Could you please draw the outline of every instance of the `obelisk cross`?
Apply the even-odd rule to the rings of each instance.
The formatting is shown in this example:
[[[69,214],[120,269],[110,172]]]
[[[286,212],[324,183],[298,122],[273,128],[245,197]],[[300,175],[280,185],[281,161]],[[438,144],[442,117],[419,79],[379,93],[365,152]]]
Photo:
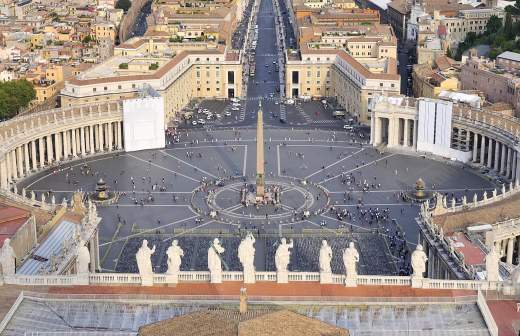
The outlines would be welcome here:
[[[264,145],[263,122],[263,114],[261,106],[261,101],[259,101],[259,109],[257,115],[257,121],[256,144],[256,150],[257,154],[256,161],[256,201],[263,201],[264,197],[265,189],[264,160]]]

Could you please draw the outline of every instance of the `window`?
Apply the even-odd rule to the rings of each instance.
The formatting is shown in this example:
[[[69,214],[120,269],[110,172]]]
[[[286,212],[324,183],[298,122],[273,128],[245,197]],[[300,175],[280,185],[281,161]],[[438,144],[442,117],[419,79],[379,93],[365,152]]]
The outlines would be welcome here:
[[[380,87],[383,87],[383,83],[380,83]]]
[[[118,89],[122,89],[122,86],[120,85],[118,85]]]
[[[92,89],[94,93],[95,92],[98,90],[95,88]]]
[[[105,85],[104,90],[105,91],[107,91],[107,87]]]
[[[229,84],[234,84],[235,82],[235,78],[234,71],[228,71],[227,74],[227,80]]]

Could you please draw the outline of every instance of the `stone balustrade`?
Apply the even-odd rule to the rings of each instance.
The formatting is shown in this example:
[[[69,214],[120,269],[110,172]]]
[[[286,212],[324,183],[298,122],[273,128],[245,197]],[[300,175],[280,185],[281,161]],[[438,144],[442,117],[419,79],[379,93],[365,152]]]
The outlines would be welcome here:
[[[484,191],[481,198],[475,193],[472,200],[468,200],[465,195],[462,197],[462,201],[458,203],[454,197],[449,202],[446,197],[441,197],[440,193],[434,208],[430,209],[428,201],[424,204],[430,211],[431,209],[433,215],[441,215],[445,213],[451,213],[458,212],[489,205],[493,203],[501,201],[517,194],[520,192],[520,183],[517,179],[514,185],[511,181],[507,189],[504,183],[499,194],[496,188],[492,191],[492,195],[488,197],[488,191]]]
[[[421,279],[414,279],[413,287],[411,276],[394,276],[358,275],[356,281],[356,286],[401,286],[428,289],[463,290],[491,290],[502,291],[506,286],[509,290],[511,286],[508,282],[492,282],[480,280],[454,280],[432,279],[425,278]],[[82,284],[115,286],[136,285],[141,285],[141,278],[140,274],[118,273],[92,273],[87,276],[89,281],[85,282],[81,275],[15,275],[3,277],[3,283],[14,285],[37,286],[69,286]],[[178,283],[210,283],[210,272],[181,272],[178,275]],[[307,282],[320,283],[320,274],[316,272],[289,272],[288,276],[289,282]],[[277,282],[276,272],[256,272],[256,282]],[[242,272],[223,272],[222,282],[243,282]],[[153,285],[161,285],[176,284],[168,281],[169,277],[167,274],[153,274]],[[345,275],[334,274],[332,283],[338,285],[345,285]]]

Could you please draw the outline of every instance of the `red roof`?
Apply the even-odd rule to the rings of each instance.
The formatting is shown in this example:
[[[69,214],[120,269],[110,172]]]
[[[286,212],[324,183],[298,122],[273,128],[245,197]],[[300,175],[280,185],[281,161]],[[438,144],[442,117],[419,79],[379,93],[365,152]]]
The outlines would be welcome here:
[[[17,232],[19,228],[25,224],[27,220],[32,214],[28,211],[24,210],[20,208],[10,206],[0,205],[0,246],[2,246],[5,239],[10,238]]]
[[[458,251],[464,255],[464,263],[467,265],[481,265],[485,263],[485,258],[486,254],[482,250],[481,248],[472,242],[466,237],[464,233],[460,232],[457,232],[450,236],[449,236],[454,242],[454,249]]]
[[[517,311],[517,300],[488,300],[487,304],[496,323],[499,331],[498,336],[517,336],[511,324],[516,321],[520,320],[520,312]]]

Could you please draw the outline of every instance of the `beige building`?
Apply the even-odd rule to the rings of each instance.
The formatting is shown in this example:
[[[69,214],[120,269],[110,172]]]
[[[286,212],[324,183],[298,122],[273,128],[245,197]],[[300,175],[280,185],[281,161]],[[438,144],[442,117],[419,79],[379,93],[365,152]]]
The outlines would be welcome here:
[[[483,92],[487,100],[492,103],[499,103],[497,102],[507,103],[513,106],[517,117],[520,113],[520,78],[513,72],[498,68],[495,62],[487,59],[470,56],[466,60],[461,66],[461,74],[460,76],[463,90],[477,90]]]
[[[457,63],[453,60],[445,56],[439,56],[434,60],[433,64],[420,64],[414,65],[412,74],[413,86],[413,92],[415,97],[421,97],[434,98],[438,96],[441,91],[454,91],[460,89],[460,84],[458,76],[460,71]]]
[[[159,57],[122,55],[123,51],[118,51],[115,56],[66,82],[65,87],[61,92],[62,103],[64,107],[134,98],[142,87],[147,84],[151,86],[165,98],[165,118],[173,118],[192,98],[228,98],[240,96],[242,88],[242,70],[240,53],[227,51],[223,46],[217,49],[195,50],[186,50],[177,52],[173,57],[158,52]]]
[[[368,103],[373,94],[384,92],[390,95],[399,94],[400,86],[400,77],[397,73],[396,60],[391,58],[371,62],[362,63],[351,56],[347,52],[338,50],[305,50],[300,57],[298,54],[288,55],[286,70],[286,93],[289,98],[302,97],[316,97],[329,96],[336,97],[338,103],[363,123],[368,123],[370,118],[367,111]]]

